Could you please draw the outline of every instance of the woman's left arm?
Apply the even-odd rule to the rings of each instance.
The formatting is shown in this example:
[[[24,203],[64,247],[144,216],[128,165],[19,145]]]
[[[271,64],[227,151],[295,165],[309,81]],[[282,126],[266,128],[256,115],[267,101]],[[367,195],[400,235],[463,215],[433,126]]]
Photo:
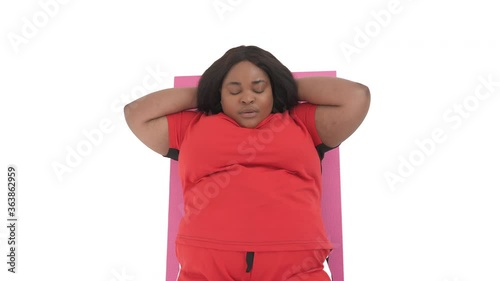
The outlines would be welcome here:
[[[305,77],[296,79],[298,90],[299,100],[306,101],[312,104],[318,104],[315,114],[316,125],[319,136],[324,144],[332,148],[338,146],[346,139],[357,129],[364,119],[368,111],[370,103],[370,91],[365,85],[344,79],[333,77]]]

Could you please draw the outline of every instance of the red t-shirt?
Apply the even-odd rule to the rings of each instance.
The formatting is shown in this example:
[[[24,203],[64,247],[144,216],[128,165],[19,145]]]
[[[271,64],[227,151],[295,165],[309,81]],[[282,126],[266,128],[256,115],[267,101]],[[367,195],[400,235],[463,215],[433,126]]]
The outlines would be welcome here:
[[[321,154],[317,149],[322,146],[315,124],[315,115],[316,105],[303,103],[286,112],[271,114],[255,128],[245,128],[223,113],[208,116],[199,112],[185,111],[168,116],[170,151],[166,156],[179,161],[179,173],[184,195],[184,215],[181,221],[176,242],[185,245],[236,251],[284,251],[318,249],[332,249],[332,243],[328,240],[321,215]]]

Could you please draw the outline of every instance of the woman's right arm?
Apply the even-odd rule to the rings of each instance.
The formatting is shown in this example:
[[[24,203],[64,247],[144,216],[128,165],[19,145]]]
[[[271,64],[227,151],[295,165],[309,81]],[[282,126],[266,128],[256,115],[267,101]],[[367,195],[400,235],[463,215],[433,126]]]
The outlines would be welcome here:
[[[169,140],[167,115],[198,107],[197,104],[196,94],[197,88],[193,87],[187,88],[174,88],[166,89],[151,93],[136,100],[128,104],[124,108],[124,113],[127,124],[134,134],[147,146],[154,151],[162,155],[166,155],[169,149]]]

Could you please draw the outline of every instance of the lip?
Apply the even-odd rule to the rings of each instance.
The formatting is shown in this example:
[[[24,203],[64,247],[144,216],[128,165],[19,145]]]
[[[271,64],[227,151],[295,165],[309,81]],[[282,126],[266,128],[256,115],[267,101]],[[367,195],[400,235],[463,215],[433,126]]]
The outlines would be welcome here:
[[[249,111],[247,112],[241,112],[240,115],[241,116],[244,118],[252,118],[257,116],[257,112],[255,111]]]
[[[239,112],[240,116],[242,116],[244,118],[252,118],[256,116],[257,116],[258,111],[254,109],[245,109]]]

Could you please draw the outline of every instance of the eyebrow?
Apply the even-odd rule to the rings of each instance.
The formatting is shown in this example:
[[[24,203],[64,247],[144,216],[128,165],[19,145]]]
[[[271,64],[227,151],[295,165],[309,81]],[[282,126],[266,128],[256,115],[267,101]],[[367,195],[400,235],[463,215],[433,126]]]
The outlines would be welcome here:
[[[266,82],[266,81],[262,79],[257,79],[259,80],[255,80],[251,82],[253,86],[254,85],[261,83]],[[240,82],[232,81],[225,84],[228,85],[236,85],[241,86],[241,83]]]

